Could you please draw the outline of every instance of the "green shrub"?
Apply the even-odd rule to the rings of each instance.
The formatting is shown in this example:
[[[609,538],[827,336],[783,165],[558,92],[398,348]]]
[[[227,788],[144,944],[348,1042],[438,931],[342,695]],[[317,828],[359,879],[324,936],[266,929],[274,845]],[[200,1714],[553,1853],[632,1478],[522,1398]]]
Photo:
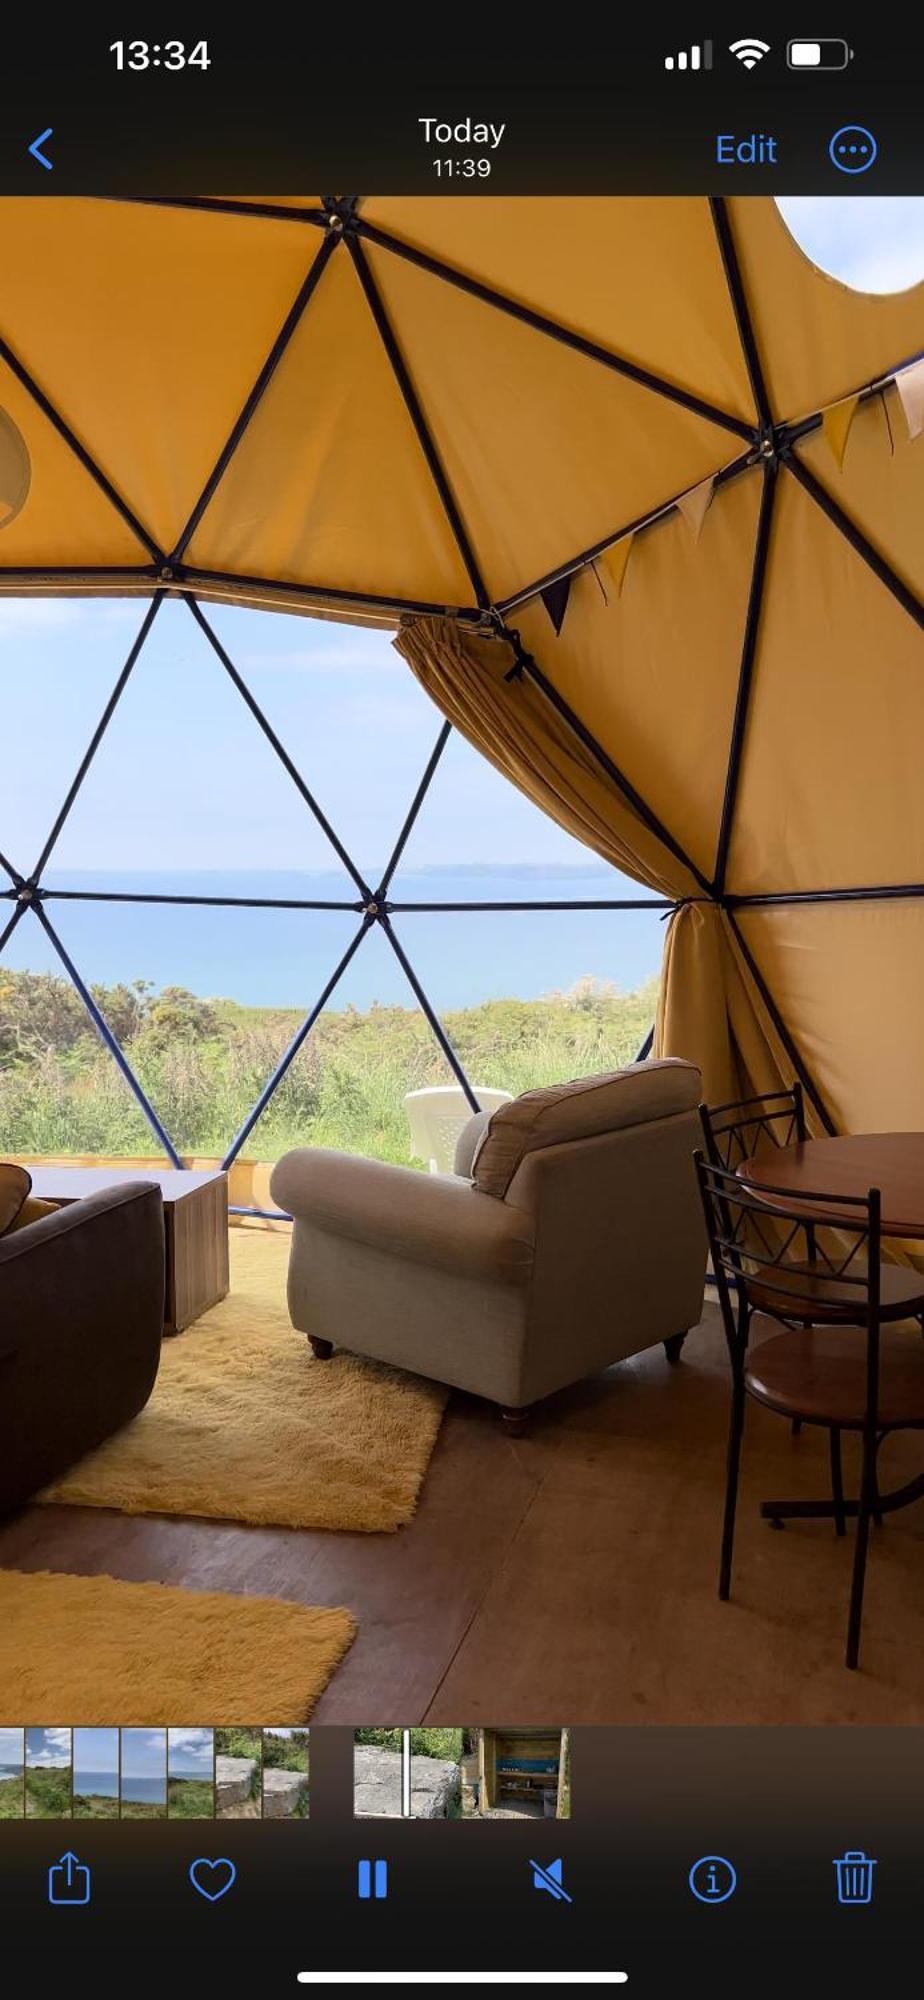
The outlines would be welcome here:
[[[418,1009],[373,1005],[369,1010],[325,1011],[294,1060],[246,1144],[247,1157],[273,1161],[294,1144],[317,1145],[413,1165],[403,1099],[407,1091],[453,1080],[424,1015]],[[155,993],[138,981],[134,985],[94,990],[155,1110],[182,1154],[221,1155],[252,1106],[301,1022],[296,1011],[241,1007],[229,1000],[205,1002],[177,987]],[[150,1153],[156,1143],[143,1114],[68,983],[49,974],[4,973],[0,987],[0,1145],[7,1153],[133,1155]],[[608,985],[583,980],[570,992],[533,1000],[497,999],[443,1016],[446,1032],[473,1084],[506,1089],[512,1093],[621,1066],[634,1058],[656,1012],[657,982],[653,981],[625,996]]]

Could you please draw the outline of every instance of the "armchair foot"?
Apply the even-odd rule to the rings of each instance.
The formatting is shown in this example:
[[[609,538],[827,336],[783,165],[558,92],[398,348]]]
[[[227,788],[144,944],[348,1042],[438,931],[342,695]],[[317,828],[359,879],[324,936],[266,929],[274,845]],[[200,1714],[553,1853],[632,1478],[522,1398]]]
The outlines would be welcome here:
[[[330,1359],[333,1353],[333,1343],[328,1340],[308,1335],[308,1340],[314,1356],[318,1361],[326,1361]]]
[[[505,1434],[510,1437],[518,1437],[523,1435],[529,1427],[531,1414],[530,1406],[517,1409],[504,1408],[501,1413]]]
[[[668,1361],[673,1367],[679,1363],[682,1351],[687,1335],[686,1331],[664,1339],[663,1346]]]

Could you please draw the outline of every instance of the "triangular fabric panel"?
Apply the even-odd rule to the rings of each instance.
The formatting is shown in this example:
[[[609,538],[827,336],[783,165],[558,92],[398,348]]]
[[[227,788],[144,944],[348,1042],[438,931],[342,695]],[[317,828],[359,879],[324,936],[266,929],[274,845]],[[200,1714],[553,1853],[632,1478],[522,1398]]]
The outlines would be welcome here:
[[[841,1132],[915,1131],[924,1130],[924,1073],[910,1057],[920,1040],[920,995],[906,971],[924,959],[924,898],[904,901],[869,901],[740,911],[737,921]]]
[[[368,256],[492,597],[502,598],[537,581],[736,458],[741,441],[721,427],[606,368],[377,248]]]
[[[793,421],[817,412],[888,375],[921,350],[924,313],[924,283],[885,300],[833,280],[817,268],[795,242],[774,201],[735,196],[727,204],[752,321],[755,327],[775,420]]]
[[[125,521],[49,419],[4,361],[0,358],[0,410],[18,436],[27,455],[31,475],[24,494],[21,483],[12,488],[21,503],[0,517],[0,586],[3,569],[13,567],[44,567],[51,564],[82,566],[147,564],[150,551]]]
[[[552,639],[543,607],[519,606],[515,618],[525,643],[626,777],[705,873],[712,874],[738,685],[760,494],[760,475],[753,469],[720,486],[709,511],[699,544],[676,509],[634,537],[629,581],[621,596],[587,587],[575,592],[559,639]]]
[[[823,437],[818,432],[803,438],[795,449],[798,457],[907,585],[924,601],[924,535],[921,531],[922,453],[909,436],[896,388],[891,387],[863,402],[855,415],[843,463],[838,471]]]
[[[491,286],[494,290],[695,393],[748,423],[757,416],[708,203],[696,196],[633,201],[551,195],[535,203],[484,196],[468,201],[456,198],[371,196],[364,200],[360,215],[404,242]]]
[[[807,891],[924,879],[924,795],[918,780],[918,747],[924,735],[924,677],[920,628],[788,472],[779,476],[728,879],[731,892]]]
[[[48,197],[0,201],[0,268],[3,272],[2,329],[21,360],[162,548],[171,549],[199,496],[320,246],[321,231],[310,227],[135,203]],[[80,550],[74,523],[64,560],[124,561],[121,542],[102,554],[89,522],[87,550]],[[46,532],[44,561],[54,560]]]
[[[255,415],[189,546],[187,559],[191,565],[446,604],[473,604],[472,588],[384,346],[345,245],[337,247]]]

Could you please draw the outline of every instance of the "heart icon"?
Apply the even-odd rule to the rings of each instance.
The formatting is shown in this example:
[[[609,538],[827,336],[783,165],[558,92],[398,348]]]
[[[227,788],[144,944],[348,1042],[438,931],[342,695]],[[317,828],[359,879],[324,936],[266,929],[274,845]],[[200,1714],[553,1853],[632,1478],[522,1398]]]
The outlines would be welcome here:
[[[191,1863],[189,1870],[190,1880],[198,1893],[210,1902],[217,1902],[231,1889],[236,1879],[236,1866],[228,1857],[211,1858],[199,1857]]]

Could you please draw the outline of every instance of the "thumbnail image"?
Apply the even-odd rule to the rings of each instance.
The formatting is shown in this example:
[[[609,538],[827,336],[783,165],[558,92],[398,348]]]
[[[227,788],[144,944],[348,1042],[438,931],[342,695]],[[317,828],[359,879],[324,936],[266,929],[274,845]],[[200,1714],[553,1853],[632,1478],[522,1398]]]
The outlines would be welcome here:
[[[29,1727],[26,1731],[26,1756],[25,1777],[26,1817],[40,1819],[55,1819],[70,1818],[72,1810],[72,1733],[70,1728]]]
[[[215,1730],[215,1810],[218,1819],[260,1819],[262,1811],[262,1763],[263,1755],[262,1732],[261,1728],[222,1727]]]
[[[4,1727],[0,1729],[0,1820],[22,1818],[24,1811],[24,1728]]]
[[[264,1819],[307,1818],[309,1811],[309,1732],[307,1728],[263,1728],[263,1815]]]
[[[401,1817],[419,1819],[526,1819],[571,1817],[569,1730],[472,1728],[365,1728],[354,1732],[354,1815],[361,1818]]]
[[[484,1818],[571,1818],[570,1737],[569,1730],[483,1728],[475,1732],[477,1739],[470,1768],[471,1814]]]
[[[119,1819],[120,1731],[114,1727],[74,1728],[73,1735],[73,1815],[75,1819]]]
[[[400,1817],[451,1819],[463,1817],[463,1759],[472,1749],[477,1731],[458,1728],[363,1728],[354,1733],[354,1815],[363,1818]]]
[[[210,1728],[191,1728],[171,1727],[168,1731],[167,1817],[171,1819],[196,1819],[213,1818],[215,1811],[214,1731]]]
[[[364,1728],[354,1731],[354,1816],[364,1818],[401,1817],[403,1812],[403,1745],[407,1732],[399,1728]]]
[[[162,1820],[167,1817],[167,1733],[165,1729],[124,1728],[121,1732],[121,1819]]]

